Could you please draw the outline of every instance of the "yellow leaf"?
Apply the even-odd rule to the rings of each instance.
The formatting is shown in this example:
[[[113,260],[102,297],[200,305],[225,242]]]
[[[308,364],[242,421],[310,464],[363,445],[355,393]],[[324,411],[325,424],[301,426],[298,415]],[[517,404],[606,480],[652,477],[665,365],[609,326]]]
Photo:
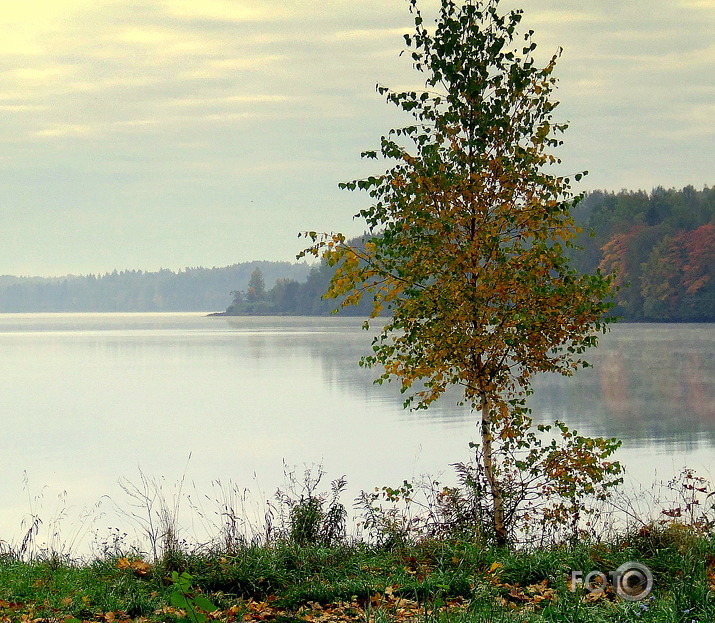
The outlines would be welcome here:
[[[139,576],[146,576],[150,572],[151,568],[150,564],[144,561],[140,560],[135,560],[130,565],[135,574]]]

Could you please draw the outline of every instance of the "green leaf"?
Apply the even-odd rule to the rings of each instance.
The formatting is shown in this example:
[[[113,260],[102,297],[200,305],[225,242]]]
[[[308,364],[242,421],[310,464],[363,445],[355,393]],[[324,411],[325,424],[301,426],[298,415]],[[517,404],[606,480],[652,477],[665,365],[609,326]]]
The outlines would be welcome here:
[[[183,593],[179,591],[172,591],[169,596],[169,600],[171,605],[175,607],[187,610],[193,610],[189,598]]]
[[[198,594],[193,600],[196,606],[202,610],[213,612],[219,608],[211,602],[208,598],[201,594]]]

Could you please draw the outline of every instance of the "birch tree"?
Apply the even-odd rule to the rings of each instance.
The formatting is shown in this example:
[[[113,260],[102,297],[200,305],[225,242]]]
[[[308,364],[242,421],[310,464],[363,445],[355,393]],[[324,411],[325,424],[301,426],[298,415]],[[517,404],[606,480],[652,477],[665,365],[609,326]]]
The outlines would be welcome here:
[[[462,389],[463,403],[476,413],[480,440],[480,459],[491,497],[494,537],[499,544],[507,542],[508,520],[497,444],[524,448],[531,423],[525,403],[534,375],[545,371],[569,375],[587,363],[581,357],[607,327],[603,319],[611,284],[602,274],[578,275],[569,265],[564,252],[577,232],[569,212],[575,201],[569,177],[554,172],[562,162],[553,154],[567,125],[554,119],[557,52],[544,66],[536,65],[532,30],[519,34],[522,10],[499,12],[499,0],[442,0],[435,28],[427,28],[416,0],[408,0],[416,30],[404,38],[415,69],[425,79],[423,90],[397,92],[378,85],[378,92],[410,117],[409,123],[382,136],[379,149],[363,152],[363,157],[388,162],[385,173],[342,184],[344,189],[367,191],[372,203],[356,215],[365,221],[368,233],[363,244],[351,246],[343,235],[309,232],[313,245],[304,252],[320,256],[336,269],[327,296],[341,298],[343,306],[357,303],[365,295],[373,297],[372,319],[385,318],[385,325],[360,363],[383,369],[376,382],[398,379],[408,407],[426,409],[452,385]],[[616,445],[600,440],[592,480],[606,486],[620,469],[604,460]],[[544,450],[531,464],[519,463],[525,469],[543,469],[549,453]]]

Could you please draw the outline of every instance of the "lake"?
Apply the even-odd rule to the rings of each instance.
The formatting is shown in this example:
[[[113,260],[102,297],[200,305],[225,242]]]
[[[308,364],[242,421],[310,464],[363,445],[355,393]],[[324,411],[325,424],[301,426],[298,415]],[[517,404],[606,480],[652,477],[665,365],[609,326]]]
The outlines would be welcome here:
[[[450,463],[469,460],[468,441],[476,439],[475,416],[457,405],[453,394],[428,411],[406,412],[396,384],[372,385],[376,372],[357,367],[358,358],[369,350],[370,338],[356,318],[230,318],[183,313],[171,314],[0,314],[0,397],[2,477],[0,488],[0,541],[18,543],[32,514],[42,518],[46,539],[78,550],[111,528],[129,531],[139,523],[116,509],[141,515],[120,484],[141,484],[142,478],[160,483],[167,499],[177,494],[182,477],[187,539],[202,532],[200,516],[216,515],[209,505],[216,495],[216,481],[250,491],[257,507],[283,485],[285,469],[298,472],[319,464],[326,471],[325,482],[346,475],[350,495],[425,474],[451,476]],[[560,419],[584,434],[620,437],[624,443],[617,458],[627,466],[630,476],[648,487],[654,480],[667,479],[687,464],[710,478],[715,446],[715,325],[617,324],[588,358],[594,366],[566,379],[554,375],[537,378],[531,403],[536,421]]]

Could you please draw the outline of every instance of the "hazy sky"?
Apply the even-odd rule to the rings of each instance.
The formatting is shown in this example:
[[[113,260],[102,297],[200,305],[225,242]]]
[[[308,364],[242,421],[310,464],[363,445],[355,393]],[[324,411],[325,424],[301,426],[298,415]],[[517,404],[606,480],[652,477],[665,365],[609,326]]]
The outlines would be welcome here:
[[[363,225],[351,217],[369,198],[337,190],[337,182],[380,171],[374,163],[360,162],[359,151],[377,147],[380,134],[404,120],[374,92],[376,81],[394,88],[419,85],[407,57],[399,55],[412,22],[404,0],[69,0],[0,0],[0,274],[39,275],[224,265],[254,259],[291,260],[303,246],[296,233],[309,228],[359,234]],[[714,185],[715,173],[715,0],[523,0],[524,26],[533,29],[543,59],[562,46],[558,118],[572,122],[560,154],[570,171],[590,170],[581,188],[611,190]],[[435,0],[424,1],[425,14],[432,17]]]

